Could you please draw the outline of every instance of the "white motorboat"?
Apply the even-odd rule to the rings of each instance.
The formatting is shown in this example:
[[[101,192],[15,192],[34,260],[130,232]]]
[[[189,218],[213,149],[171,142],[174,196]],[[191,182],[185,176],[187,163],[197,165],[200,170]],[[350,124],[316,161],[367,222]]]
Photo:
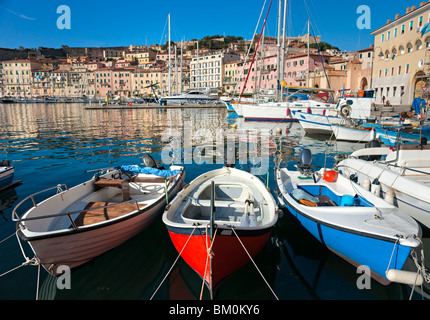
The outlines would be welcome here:
[[[324,114],[319,114],[304,112],[293,111],[298,121],[299,121],[306,133],[313,134],[333,134],[332,125],[339,125],[346,124],[350,120],[368,120],[371,116],[371,107],[373,99],[369,98],[351,97],[340,97],[335,109],[330,110]]]
[[[337,140],[341,141],[362,142],[369,142],[375,138],[375,132],[373,126],[360,126],[348,124],[331,124],[332,130]]]
[[[167,96],[160,98],[160,105],[167,104],[176,104],[180,105],[191,104],[207,104],[216,103],[220,101],[216,98],[212,97],[205,92],[201,91],[190,91],[190,92]]]
[[[184,168],[180,166],[171,166],[169,170],[164,170],[152,167],[126,166],[109,169],[103,174],[97,174],[90,180],[69,189],[63,185],[39,192],[26,198],[17,205],[13,212],[13,220],[17,222],[18,236],[28,242],[38,260],[47,271],[55,276],[59,274],[58,267],[63,265],[73,268],[79,266],[128,240],[146,228],[153,220],[161,215],[168,200],[173,198],[183,185],[185,174]],[[36,196],[56,189],[57,193],[37,203]],[[34,205],[20,216],[17,211],[22,207],[27,207],[28,201]]]
[[[359,150],[353,153],[346,159],[339,162],[337,166],[343,175],[360,185],[367,190],[371,190],[386,201],[395,205],[414,218],[429,229],[430,226],[430,145],[417,145],[410,144],[406,145],[400,145],[394,152],[391,148],[383,147],[367,148]]]

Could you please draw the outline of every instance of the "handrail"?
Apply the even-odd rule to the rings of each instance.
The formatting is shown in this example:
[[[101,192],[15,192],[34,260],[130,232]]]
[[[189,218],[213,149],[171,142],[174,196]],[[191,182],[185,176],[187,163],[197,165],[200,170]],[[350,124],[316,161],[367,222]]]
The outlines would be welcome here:
[[[404,166],[400,166],[396,164],[394,164],[378,161],[378,163],[385,164],[389,166],[392,166],[396,168],[405,169],[403,170],[408,170],[419,173],[426,175],[430,175],[430,172],[421,171],[421,170],[414,169]]]
[[[19,220],[15,220],[13,217],[16,216],[17,219],[19,219],[19,215],[17,213],[17,209],[25,202],[29,199],[31,199],[33,204],[33,207],[37,207],[37,205],[34,199],[34,196],[41,194],[54,189],[60,190],[61,186],[64,186],[68,191],[67,185],[63,184],[59,184],[59,185],[40,191],[30,195],[25,198],[20,202],[18,204],[14,209],[12,212],[12,219],[12,220],[16,222]]]

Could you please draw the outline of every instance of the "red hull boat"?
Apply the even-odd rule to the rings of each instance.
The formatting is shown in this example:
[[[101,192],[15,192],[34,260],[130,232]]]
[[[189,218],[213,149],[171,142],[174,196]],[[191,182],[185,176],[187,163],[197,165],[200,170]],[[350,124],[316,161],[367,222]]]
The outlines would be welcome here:
[[[186,189],[182,190],[167,208],[163,215],[163,221],[166,225],[173,244],[184,260],[205,282],[211,292],[225,278],[244,266],[262,250],[266,244],[272,229],[278,218],[276,204],[270,192],[258,178],[246,172],[232,168],[223,168],[206,173],[192,181]]]

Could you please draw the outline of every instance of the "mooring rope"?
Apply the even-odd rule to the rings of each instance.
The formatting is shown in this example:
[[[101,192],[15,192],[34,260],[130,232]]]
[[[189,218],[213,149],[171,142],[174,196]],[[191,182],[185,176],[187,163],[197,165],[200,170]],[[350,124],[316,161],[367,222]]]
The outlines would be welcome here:
[[[199,225],[196,225],[188,238],[182,249],[177,257],[169,270],[157,288],[153,294],[150,298],[151,301],[156,294],[173,269],[173,268],[181,256],[181,255],[188,243],[198,226]]]
[[[244,245],[237,234],[233,226],[232,228],[231,228],[234,233],[245,251],[252,262],[256,268],[262,278],[274,296],[278,301],[279,299],[273,290],[256,264],[249,253]]]
[[[204,279],[206,275],[209,259],[209,256],[211,260],[213,255],[214,255],[212,249],[216,236],[216,235],[218,228],[215,229],[214,236],[210,244],[210,247],[208,247],[208,228],[209,224],[207,224],[206,227],[206,236],[205,238],[207,254],[205,269],[203,278],[201,290],[200,295],[200,300],[202,300],[202,298],[204,287],[205,279]],[[212,282],[210,285],[212,290]]]

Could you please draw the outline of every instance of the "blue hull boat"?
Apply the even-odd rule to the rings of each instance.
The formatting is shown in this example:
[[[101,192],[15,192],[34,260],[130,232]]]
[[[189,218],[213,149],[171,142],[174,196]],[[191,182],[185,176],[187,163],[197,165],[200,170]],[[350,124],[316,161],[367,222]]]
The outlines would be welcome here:
[[[278,189],[280,193],[279,200],[300,223],[307,230],[324,245],[341,257],[355,266],[365,266],[370,269],[372,278],[385,285],[392,282],[410,283],[412,278],[419,283],[422,279],[420,275],[402,270],[403,266],[413,250],[420,246],[421,228],[414,219],[370,192],[352,184],[349,180],[332,170],[323,169],[313,174],[302,170],[292,171],[284,168],[276,170],[276,178]]]
[[[400,128],[392,127],[394,128],[386,127],[375,127],[376,137],[380,139],[385,145],[390,146],[394,146],[398,144],[419,144],[422,138],[426,138],[428,140],[430,137],[430,128],[423,128],[422,133],[417,129],[413,129],[407,130]]]
[[[0,190],[7,187],[12,184],[14,176],[14,167],[7,161],[4,161],[0,162]]]

